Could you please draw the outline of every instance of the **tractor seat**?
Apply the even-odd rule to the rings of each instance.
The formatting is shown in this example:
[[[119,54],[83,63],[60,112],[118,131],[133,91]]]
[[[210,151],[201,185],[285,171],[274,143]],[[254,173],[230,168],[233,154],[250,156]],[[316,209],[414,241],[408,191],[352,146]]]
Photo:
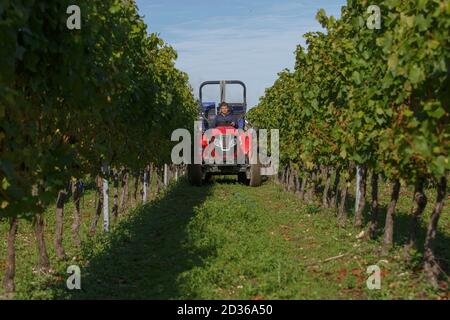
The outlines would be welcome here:
[[[216,114],[214,108],[209,110],[206,116],[208,124],[208,128],[212,128],[214,127]]]

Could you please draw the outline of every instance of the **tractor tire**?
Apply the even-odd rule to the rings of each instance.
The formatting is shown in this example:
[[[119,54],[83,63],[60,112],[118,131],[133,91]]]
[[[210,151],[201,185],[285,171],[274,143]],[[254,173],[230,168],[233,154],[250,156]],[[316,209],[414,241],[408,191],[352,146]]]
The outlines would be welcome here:
[[[193,164],[189,165],[188,166],[188,178],[191,185],[196,186],[201,186],[202,184],[202,170],[201,165]]]
[[[250,180],[249,185],[252,187],[258,187],[262,184],[261,169],[261,165],[259,164],[253,164],[255,165],[251,165],[250,172]]]
[[[213,176],[211,173],[206,173],[205,178],[203,182],[205,183],[203,184],[207,184],[211,183]]]

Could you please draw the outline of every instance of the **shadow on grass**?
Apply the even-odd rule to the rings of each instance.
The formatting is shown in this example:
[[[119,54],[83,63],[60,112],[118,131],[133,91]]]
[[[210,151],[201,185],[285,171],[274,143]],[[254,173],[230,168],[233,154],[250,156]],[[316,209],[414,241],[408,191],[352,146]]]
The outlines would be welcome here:
[[[233,175],[229,175],[229,176],[214,176],[209,184],[214,183],[222,184],[227,185],[244,185],[243,183],[239,182],[237,176]],[[267,176],[263,176],[261,177],[262,183],[265,183],[269,181],[269,179]]]
[[[396,246],[404,246],[408,240],[409,236],[412,217],[410,213],[402,210],[396,210],[394,217],[394,237],[393,241]],[[436,236],[435,247],[436,255],[443,270],[447,273],[450,271],[450,248],[448,245],[450,242],[450,237],[438,230]],[[421,257],[424,253],[424,244],[427,231],[428,217],[423,217],[424,221],[420,223],[417,229],[417,250]],[[377,239],[382,242],[387,209],[386,205],[379,208],[379,213]],[[369,212],[366,212],[364,217],[368,217]],[[421,260],[418,261],[420,265]]]
[[[394,217],[394,245],[402,247],[408,242],[412,217],[411,213],[397,208]],[[440,265],[447,274],[450,270],[450,247],[446,244],[450,244],[450,237],[439,230],[437,231],[435,245],[436,255],[440,262]],[[422,217],[421,222],[417,228],[417,250],[422,256],[424,252],[424,244],[426,236],[429,217]],[[383,205],[379,207],[377,223],[378,227],[374,238],[382,244],[384,233],[384,229],[387,211],[387,205]],[[349,213],[349,221],[353,222],[354,214],[354,208],[355,198],[350,196],[346,205]],[[370,211],[371,203],[366,200],[363,216],[363,222],[365,226],[368,225],[370,218]],[[420,259],[416,261],[420,264],[421,260]],[[434,202],[428,205],[434,206]]]
[[[237,177],[233,176],[216,176],[215,178],[214,176],[211,182],[212,183],[224,184],[229,185],[237,185],[242,184],[238,182]]]
[[[182,273],[193,268],[202,266],[202,258],[215,254],[215,248],[209,247],[200,251],[191,245],[188,234],[188,225],[194,214],[196,207],[202,204],[211,191],[209,185],[199,188],[190,186],[184,181],[172,187],[163,197],[137,209],[129,220],[121,222],[110,235],[103,248],[99,245],[99,241],[93,242],[83,249],[90,254],[89,266],[81,270],[82,274],[81,281],[82,290],[67,291],[59,298],[66,299],[176,299],[184,296],[180,289],[179,277]]]
[[[394,217],[394,245],[402,247],[405,245],[408,240],[412,218],[411,213],[397,208]],[[450,247],[446,244],[450,244],[450,237],[439,230],[437,231],[435,245],[436,255],[440,263],[441,268],[448,274],[450,271]],[[377,230],[374,238],[381,244],[383,240],[385,223],[387,211],[387,205],[381,205],[379,208],[377,223]],[[420,255],[423,256],[424,250],[424,245],[427,229],[428,217],[422,217],[422,220],[417,229],[417,250]],[[349,224],[353,224],[355,211],[355,198],[352,194],[348,194],[346,200],[345,206],[347,211]],[[370,219],[370,211],[371,205],[370,201],[366,201],[363,214],[363,225],[367,226]],[[420,267],[421,260],[419,258],[416,262],[418,267]],[[428,206],[435,206],[432,201]]]

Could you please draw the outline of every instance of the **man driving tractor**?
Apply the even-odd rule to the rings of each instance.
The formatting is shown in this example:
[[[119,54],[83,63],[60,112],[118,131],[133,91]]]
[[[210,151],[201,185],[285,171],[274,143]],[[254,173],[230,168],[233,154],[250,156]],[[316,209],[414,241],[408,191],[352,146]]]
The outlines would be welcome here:
[[[220,113],[216,116],[215,120],[214,127],[223,126],[229,126],[236,127],[236,123],[234,121],[233,116],[227,103],[223,101],[220,105]]]
[[[202,131],[202,135],[196,135],[197,139],[197,145],[202,147],[195,150],[202,159],[201,163],[188,164],[188,172],[189,182],[193,185],[200,186],[204,183],[206,183],[215,175],[237,175],[239,182],[245,184],[255,187],[261,185],[262,179],[262,172],[260,163],[252,163],[253,155],[258,153],[257,148],[253,148],[255,143],[257,144],[257,133],[245,119],[247,110],[246,87],[242,81],[236,80],[230,80],[226,81],[205,81],[200,85],[199,94],[199,120],[203,120]],[[203,88],[210,85],[220,85],[220,103],[217,111],[215,102],[207,102],[203,101]],[[240,85],[242,88],[243,98],[240,102],[226,103],[226,85]],[[208,148],[212,141],[214,145],[214,149]],[[226,160],[225,163],[221,160]]]

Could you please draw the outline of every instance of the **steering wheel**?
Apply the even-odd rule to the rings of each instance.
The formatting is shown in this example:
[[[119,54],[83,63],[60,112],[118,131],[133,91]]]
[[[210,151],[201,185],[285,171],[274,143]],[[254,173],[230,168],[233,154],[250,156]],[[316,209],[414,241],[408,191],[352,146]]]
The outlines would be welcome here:
[[[218,122],[216,126],[216,127],[231,126],[232,126],[233,122],[236,125],[234,122],[226,121],[221,121],[223,122]]]

